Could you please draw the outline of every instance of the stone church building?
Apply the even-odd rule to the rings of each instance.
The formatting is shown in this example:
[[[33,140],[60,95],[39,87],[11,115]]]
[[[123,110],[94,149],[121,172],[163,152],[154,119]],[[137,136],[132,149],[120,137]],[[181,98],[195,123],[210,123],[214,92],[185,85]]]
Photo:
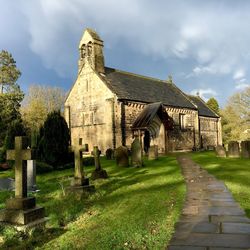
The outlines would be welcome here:
[[[79,139],[82,144],[87,144],[90,152],[96,144],[103,152],[110,147],[114,149],[122,145],[130,146],[133,140],[134,136],[139,136],[140,140],[146,152],[150,145],[158,145],[159,153],[165,153],[169,151],[184,150],[188,150],[211,147],[222,143],[221,124],[220,117],[206,106],[205,102],[198,96],[194,96],[188,95],[181,91],[173,82],[171,78],[167,80],[161,80],[127,72],[105,66],[103,52],[103,42],[97,33],[90,29],[86,29],[79,44],[79,52],[78,73],[77,78],[68,95],[65,102],[65,117],[71,133],[71,142],[74,143],[75,139]]]

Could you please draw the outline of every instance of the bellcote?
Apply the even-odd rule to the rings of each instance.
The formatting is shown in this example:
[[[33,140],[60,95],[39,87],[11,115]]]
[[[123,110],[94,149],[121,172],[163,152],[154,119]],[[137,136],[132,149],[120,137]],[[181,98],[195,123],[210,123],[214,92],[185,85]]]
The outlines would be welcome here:
[[[78,72],[80,72],[82,68],[85,64],[87,61],[93,68],[93,69],[100,73],[104,73],[104,65],[103,46],[103,42],[99,36],[96,32],[88,28],[84,31],[84,32],[80,42],[79,45],[79,55]]]

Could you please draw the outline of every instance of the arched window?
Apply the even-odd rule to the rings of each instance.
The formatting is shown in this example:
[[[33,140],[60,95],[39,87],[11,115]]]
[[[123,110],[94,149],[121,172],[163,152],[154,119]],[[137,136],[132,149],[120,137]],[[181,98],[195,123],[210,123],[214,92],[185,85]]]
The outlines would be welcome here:
[[[87,47],[88,52],[88,56],[91,56],[92,55],[93,45],[92,47],[92,42],[89,42],[88,45],[88,49]]]
[[[86,46],[84,43],[81,47],[80,51],[81,53],[81,57],[82,59],[85,58],[86,54]]]

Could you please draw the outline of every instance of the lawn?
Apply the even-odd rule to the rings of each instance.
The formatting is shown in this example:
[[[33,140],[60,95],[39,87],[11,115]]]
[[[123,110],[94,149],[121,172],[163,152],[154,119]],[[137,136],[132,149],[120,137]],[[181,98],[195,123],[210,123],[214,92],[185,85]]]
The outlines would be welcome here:
[[[116,166],[114,161],[101,160],[102,167],[108,171],[109,178],[105,180],[97,180],[93,182],[96,188],[96,193],[82,197],[73,194],[65,195],[64,190],[69,183],[69,178],[73,176],[73,169],[58,171],[46,174],[38,175],[37,182],[40,192],[36,193],[37,203],[45,207],[47,215],[50,219],[44,231],[35,230],[29,235],[21,233],[17,233],[10,228],[1,228],[0,235],[0,248],[19,249],[92,249],[164,249],[169,241],[174,230],[174,225],[181,211],[185,195],[185,184],[174,156],[160,158],[154,161],[145,161],[145,167],[139,168],[121,168]],[[4,201],[14,193],[0,192],[0,206],[4,208]],[[93,167],[87,167],[86,172],[89,177]],[[5,177],[12,172],[4,172]]]
[[[191,155],[193,160],[205,168],[210,173],[217,177],[219,179],[225,182],[225,183],[232,193],[236,201],[238,201],[243,209],[244,209],[248,217],[250,218],[250,160],[241,158],[220,158],[216,156],[214,152],[205,152],[199,153],[192,153]]]

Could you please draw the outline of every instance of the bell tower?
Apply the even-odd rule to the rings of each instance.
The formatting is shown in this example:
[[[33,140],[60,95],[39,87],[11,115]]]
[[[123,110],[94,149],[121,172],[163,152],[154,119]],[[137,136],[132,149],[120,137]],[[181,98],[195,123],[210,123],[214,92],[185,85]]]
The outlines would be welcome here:
[[[81,40],[79,44],[79,51],[80,57],[78,63],[78,73],[79,73],[84,65],[88,62],[93,68],[95,70],[99,73],[104,73],[104,65],[103,46],[103,42],[97,33],[91,29],[87,28],[84,32]]]

